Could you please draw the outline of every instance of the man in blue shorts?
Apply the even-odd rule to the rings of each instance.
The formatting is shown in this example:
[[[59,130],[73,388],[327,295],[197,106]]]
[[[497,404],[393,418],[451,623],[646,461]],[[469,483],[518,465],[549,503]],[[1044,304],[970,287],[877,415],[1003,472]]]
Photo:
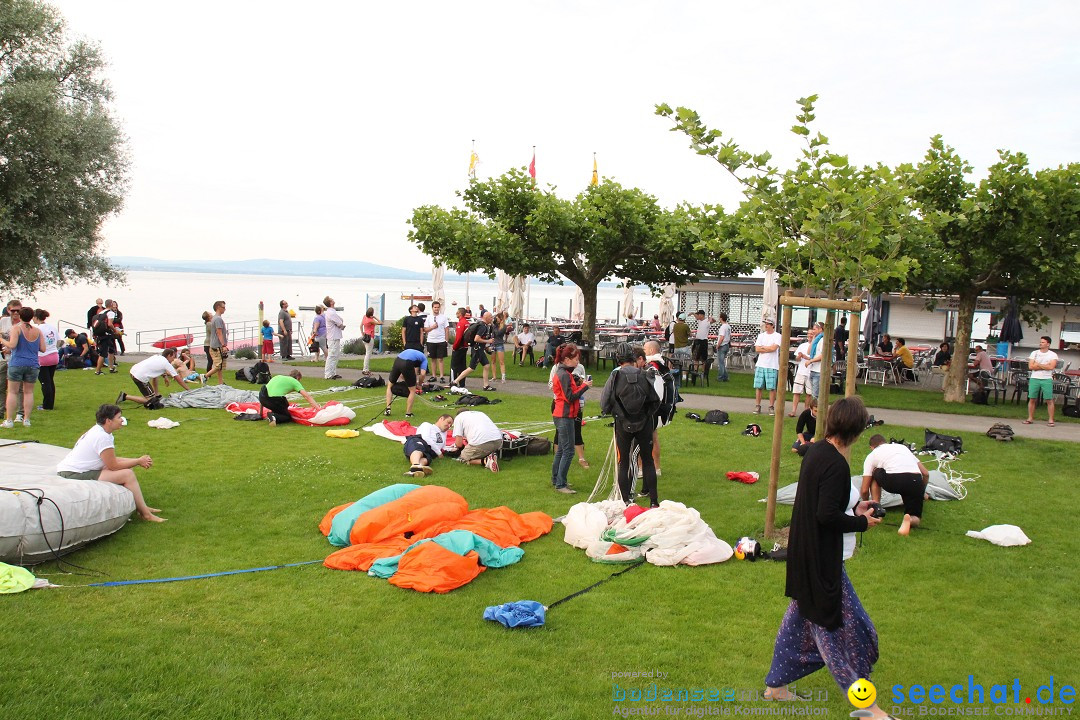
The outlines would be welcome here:
[[[779,350],[783,337],[775,331],[775,322],[771,319],[765,319],[764,324],[764,331],[757,336],[754,349],[758,356],[755,369],[754,384],[756,404],[754,414],[761,414],[762,390],[767,389],[769,393],[769,402],[768,415],[774,415],[777,381],[779,370]]]
[[[384,415],[391,416],[392,395],[407,396],[405,418],[413,417],[412,409],[415,397],[420,391],[428,366],[428,360],[422,351],[414,349],[407,349],[400,353],[395,360],[388,377]]]
[[[447,434],[452,427],[454,418],[448,414],[443,414],[433,423],[421,423],[415,434],[407,437],[404,444],[404,453],[410,464],[410,469],[404,475],[418,478],[429,476],[433,473],[430,463],[436,458],[442,456],[446,445]]]

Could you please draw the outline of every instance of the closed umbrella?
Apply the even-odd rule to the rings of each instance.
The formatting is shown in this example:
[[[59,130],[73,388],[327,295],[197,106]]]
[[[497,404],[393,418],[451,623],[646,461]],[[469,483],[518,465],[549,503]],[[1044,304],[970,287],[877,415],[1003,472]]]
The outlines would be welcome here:
[[[624,284],[624,294],[622,303],[623,317],[634,315],[635,310],[634,287],[631,280],[627,279]]]
[[[771,321],[775,326],[776,320],[776,308],[778,300],[778,277],[775,270],[770,269],[765,272],[763,288],[762,303],[762,322]]]
[[[584,303],[584,294],[580,287],[578,288],[573,301],[573,316],[571,319],[579,322],[584,321],[585,314]]]
[[[494,310],[497,312],[506,309],[509,305],[510,288],[511,276],[503,270],[497,270],[498,294]]]
[[[1007,358],[1011,352],[1011,347],[1023,339],[1023,334],[1019,314],[1019,303],[1018,298],[1012,296],[1009,300],[1005,316],[1002,321],[1001,330],[999,339],[1001,342],[1008,343],[1010,346],[1004,354]]]
[[[663,287],[663,292],[660,303],[659,314],[661,326],[666,327],[670,324],[674,316],[674,298],[677,287],[673,284],[669,284]]]
[[[521,319],[524,311],[526,278],[523,274],[511,277],[511,296],[509,308],[510,316],[515,319]]]
[[[873,349],[876,345],[877,338],[880,333],[882,308],[882,297],[880,293],[875,295],[870,295],[865,314],[863,329],[864,342],[866,343],[868,352]]]
[[[437,264],[433,266],[432,277],[433,288],[432,295],[432,300],[445,304],[445,287],[444,282],[445,270],[445,266]]]

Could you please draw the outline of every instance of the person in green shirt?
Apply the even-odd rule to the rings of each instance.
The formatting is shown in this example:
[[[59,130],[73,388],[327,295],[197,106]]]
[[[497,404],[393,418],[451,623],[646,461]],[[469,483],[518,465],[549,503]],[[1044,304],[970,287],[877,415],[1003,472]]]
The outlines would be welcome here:
[[[303,387],[299,381],[302,377],[300,370],[294,370],[288,375],[276,375],[260,389],[259,398],[261,406],[266,408],[270,411],[267,417],[269,425],[273,427],[280,423],[292,422],[292,418],[288,410],[289,403],[285,395],[291,392],[299,392],[310,405],[318,411],[323,408]]]

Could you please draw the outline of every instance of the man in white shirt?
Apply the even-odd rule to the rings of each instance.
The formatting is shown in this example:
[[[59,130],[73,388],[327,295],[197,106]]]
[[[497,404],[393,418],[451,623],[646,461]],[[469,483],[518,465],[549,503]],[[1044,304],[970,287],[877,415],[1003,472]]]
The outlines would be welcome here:
[[[1034,413],[1037,401],[1040,397],[1046,401],[1048,410],[1048,426],[1055,427],[1054,416],[1055,408],[1053,390],[1053,371],[1057,368],[1058,356],[1050,348],[1051,338],[1047,336],[1041,336],[1039,345],[1039,349],[1031,353],[1028,360],[1028,366],[1030,370],[1028,393],[1028,418],[1022,422],[1031,425],[1034,421]]]
[[[881,489],[901,495],[906,513],[897,533],[906,537],[910,532],[911,528],[920,524],[926,487],[929,476],[928,471],[906,446],[898,443],[888,443],[881,434],[870,437],[869,445],[873,451],[865,458],[860,499],[880,502]]]
[[[534,355],[533,348],[535,345],[535,337],[529,324],[526,323],[521,326],[522,331],[515,336],[515,354],[518,358],[518,365],[521,366],[525,361],[526,354],[528,354],[530,366],[536,363]]]
[[[137,466],[149,469],[152,465],[151,456],[143,455],[138,458],[124,458],[115,456],[113,433],[122,426],[123,418],[119,406],[106,404],[100,406],[96,413],[96,424],[79,439],[73,449],[58,463],[57,474],[68,479],[97,480],[121,485],[132,493],[137,511],[143,520],[162,523],[165,519],[155,515],[161,510],[147,506],[133,469]]]
[[[432,314],[425,320],[424,329],[426,333],[427,353],[430,361],[433,378],[435,382],[443,383],[447,381],[444,375],[444,360],[447,356],[447,345],[446,330],[449,324],[449,320],[447,316],[441,313],[441,301],[435,300],[431,306]]]
[[[453,424],[453,433],[456,447],[460,452],[458,461],[468,464],[485,466],[492,472],[499,472],[497,457],[502,447],[503,437],[502,432],[484,412],[468,410],[458,413]]]
[[[801,394],[804,407],[810,408],[811,387],[810,383],[809,356],[811,344],[817,332],[817,327],[813,326],[809,329],[806,342],[801,343],[797,348],[795,353],[796,369],[793,385],[793,408],[788,417],[797,417]]]
[[[334,298],[325,296],[323,303],[326,309],[323,314],[326,324],[327,352],[324,367],[324,379],[341,379],[337,372],[337,367],[341,352],[341,343],[345,326],[340,314],[336,311]]]
[[[702,371],[708,354],[708,340],[711,323],[711,319],[707,319],[705,310],[700,309],[694,314],[697,321],[693,342],[692,353],[695,367]]]
[[[755,369],[754,384],[756,405],[754,414],[761,414],[762,390],[768,390],[769,396],[769,402],[768,415],[775,415],[775,403],[778,373],[779,369],[779,349],[783,337],[775,331],[775,322],[771,319],[765,319],[764,324],[764,331],[759,334],[755,341],[754,350],[758,355]]]
[[[152,385],[159,377],[167,376],[174,379],[186,390],[191,389],[172,364],[176,354],[176,348],[167,348],[159,355],[153,355],[133,365],[130,371],[132,380],[142,395],[137,395],[120,392],[116,402],[117,406],[127,399],[142,405],[154,404],[162,398]]]
[[[409,459],[411,467],[404,475],[418,478],[428,476],[433,473],[430,463],[436,458],[442,456],[446,443],[446,436],[453,424],[454,418],[448,414],[443,414],[433,423],[422,423],[417,429],[417,433],[406,438],[404,445],[404,454]]]
[[[718,334],[716,348],[716,359],[717,379],[721,382],[725,382],[729,381],[729,377],[726,365],[726,361],[731,348],[731,329],[726,312],[718,315],[721,324],[718,329]]]

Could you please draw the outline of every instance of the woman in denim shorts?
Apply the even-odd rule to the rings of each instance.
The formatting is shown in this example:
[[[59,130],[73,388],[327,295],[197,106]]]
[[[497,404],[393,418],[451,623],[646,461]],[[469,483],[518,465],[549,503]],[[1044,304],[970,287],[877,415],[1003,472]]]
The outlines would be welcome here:
[[[45,350],[44,335],[30,323],[34,316],[34,309],[25,307],[19,310],[19,318],[21,322],[13,323],[9,337],[0,339],[5,347],[11,352],[7,369],[8,387],[6,402],[6,419],[0,424],[1,428],[12,428],[19,392],[23,394],[23,425],[27,427],[31,425],[29,418],[33,407],[33,392],[39,373],[38,353]]]

